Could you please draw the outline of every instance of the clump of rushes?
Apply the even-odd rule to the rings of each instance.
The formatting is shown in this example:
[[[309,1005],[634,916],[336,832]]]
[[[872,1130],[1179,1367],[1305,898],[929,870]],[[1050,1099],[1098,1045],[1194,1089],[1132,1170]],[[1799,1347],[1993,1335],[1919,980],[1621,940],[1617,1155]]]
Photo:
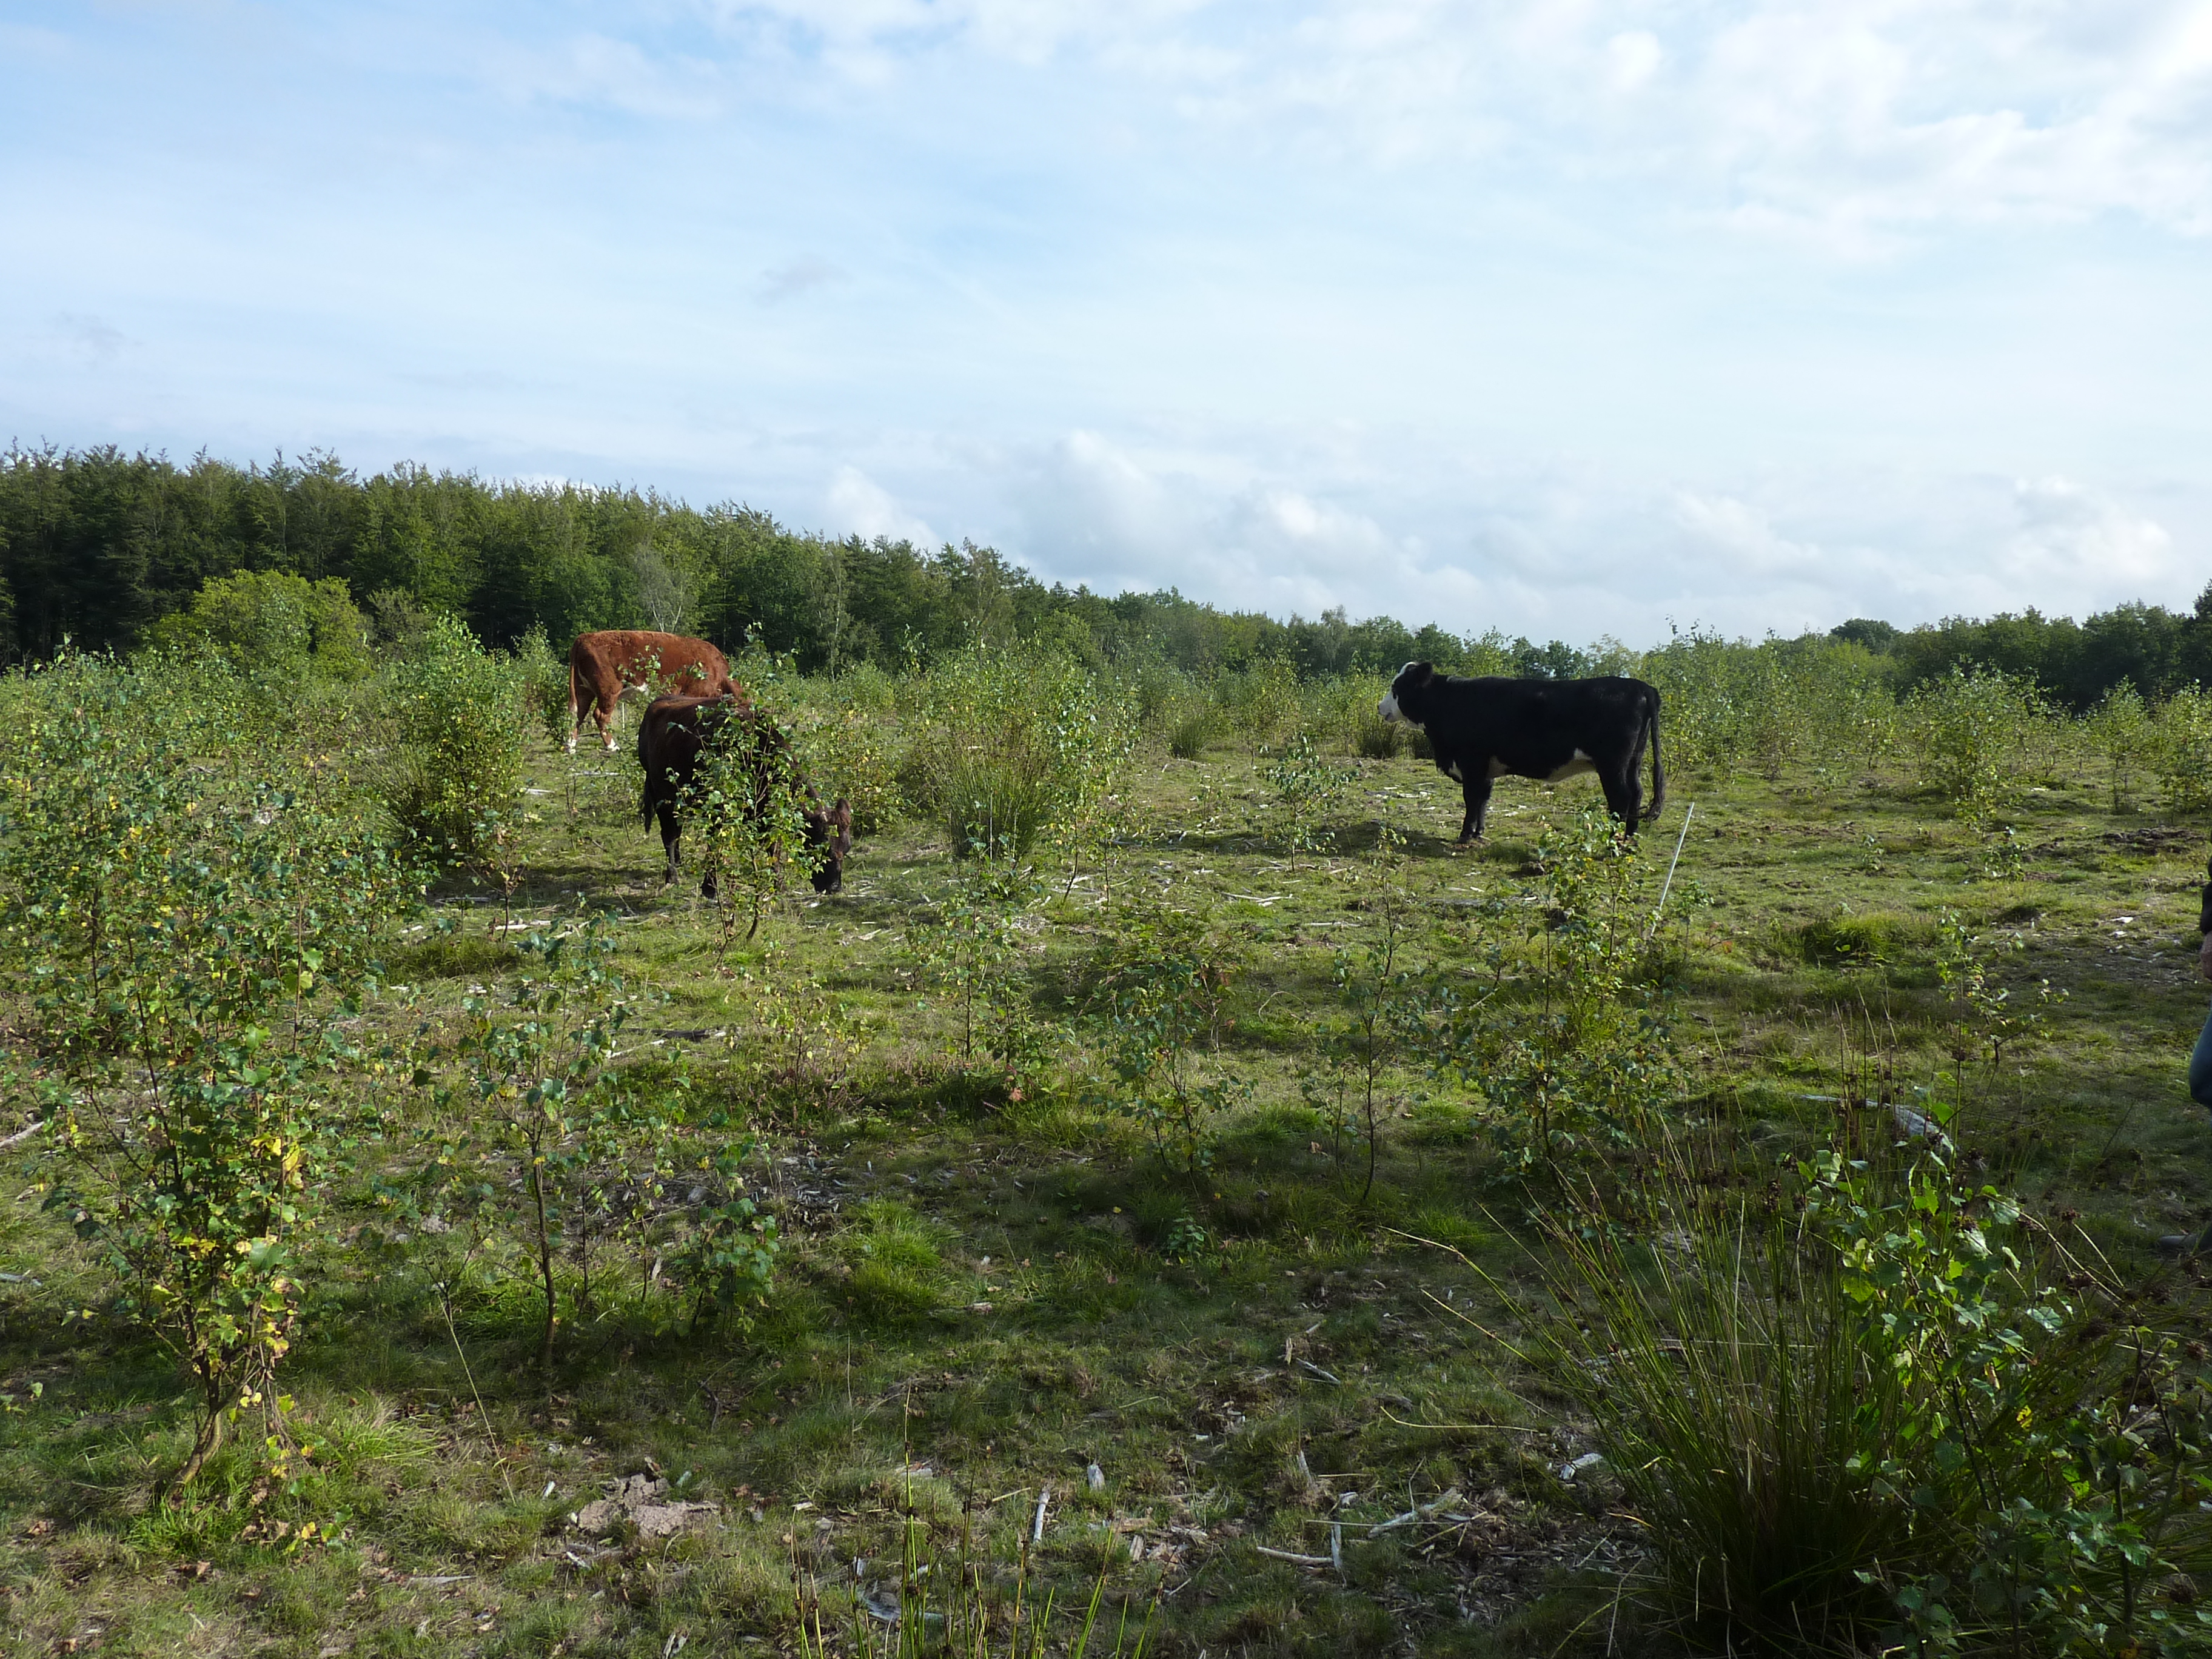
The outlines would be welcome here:
[[[2039,1654],[2199,1650],[2212,1620],[2159,1592],[2179,1572],[2212,1566],[2212,1539],[2197,1504],[2212,1491],[2206,1395],[2176,1343],[2140,1318],[2002,1192],[1965,1181],[1941,1134],[1854,1157],[1838,1145],[1760,1183],[1734,1184],[1670,1146],[1645,1189],[1650,1208],[1632,1233],[1585,1205],[1549,1217],[1551,1307],[1529,1358],[1561,1382],[1588,1419],[1650,1553],[1621,1589],[1702,1644],[1738,1651]]]

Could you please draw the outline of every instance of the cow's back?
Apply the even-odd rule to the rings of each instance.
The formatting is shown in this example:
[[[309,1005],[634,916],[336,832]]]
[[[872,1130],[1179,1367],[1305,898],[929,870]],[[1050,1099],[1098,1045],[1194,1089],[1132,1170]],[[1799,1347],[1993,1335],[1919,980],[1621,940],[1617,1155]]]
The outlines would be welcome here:
[[[725,713],[738,705],[723,697],[664,696],[649,703],[639,722],[637,744],[643,782],[644,815],[649,821],[659,801],[673,799],[693,781],[702,750]]]
[[[654,681],[683,688],[686,695],[742,695],[723,653],[711,643],[696,638],[650,630],[617,629],[590,631],[578,635],[572,646],[571,665],[589,684],[610,680],[623,685],[641,685]]]
[[[1443,678],[1435,695],[1437,707],[1426,728],[1438,750],[1458,750],[1493,757],[1510,770],[1553,768],[1568,755],[1629,744],[1658,702],[1657,690],[1637,678],[1615,676],[1563,679],[1487,676]]]

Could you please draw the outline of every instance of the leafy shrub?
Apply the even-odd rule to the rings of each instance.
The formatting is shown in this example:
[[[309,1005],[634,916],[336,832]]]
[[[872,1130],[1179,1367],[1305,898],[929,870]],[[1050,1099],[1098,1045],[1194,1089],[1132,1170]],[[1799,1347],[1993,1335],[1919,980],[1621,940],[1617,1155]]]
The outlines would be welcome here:
[[[1078,822],[1105,797],[1130,750],[1129,712],[1106,687],[1063,656],[1018,654],[979,645],[942,663],[923,681],[912,729],[909,769],[926,808],[941,816],[957,855],[1025,856],[1043,829]]]
[[[610,1239],[629,1245],[640,1258],[640,1282],[649,1286],[664,1280],[688,1298],[694,1328],[727,1314],[742,1322],[771,1286],[779,1247],[776,1226],[748,1194],[741,1169],[754,1148],[745,1142],[704,1156],[684,1123],[683,1074],[645,1076],[615,1066],[616,1043],[632,1015],[633,1000],[609,964],[613,941],[586,931],[566,937],[534,937],[521,947],[532,967],[493,990],[472,990],[463,1000],[464,1022],[452,1054],[459,1076],[437,1091],[442,1105],[467,1104],[428,1166],[428,1202],[513,1253],[538,1302],[540,1365],[550,1365],[561,1323],[562,1263],[581,1267],[570,1298],[579,1309],[592,1300],[592,1259]],[[680,1160],[690,1199],[672,1200]]]
[[[175,651],[205,645],[236,668],[283,677],[295,676],[308,668],[332,678],[354,680],[372,672],[368,623],[353,603],[346,583],[334,578],[311,584],[297,575],[270,570],[208,579],[187,609],[163,618],[149,631],[150,644]]]
[[[1093,1085],[1098,1104],[1135,1121],[1145,1129],[1164,1162],[1173,1156],[1193,1177],[1211,1162],[1212,1122],[1237,1097],[1230,1074],[1210,1058],[1218,1046],[1227,990],[1241,967],[1243,953],[1235,940],[1202,913],[1138,900],[1121,905],[1115,919],[1114,933],[1099,963],[1092,1006],[1106,1071]]]
[[[1358,775],[1352,769],[1322,759],[1311,736],[1303,730],[1294,734],[1261,769],[1261,777],[1270,791],[1283,844],[1292,852],[1310,851],[1325,845],[1328,837],[1322,822],[1323,815],[1346,796]]]
[[[2203,1391],[2161,1335],[2056,1283],[2095,1284],[1996,1189],[1962,1182],[1940,1136],[1906,1155],[1820,1153],[1760,1199],[1675,1162],[1636,1235],[1578,1211],[1553,1219],[1555,1312],[1539,1355],[1595,1422],[1603,1454],[1655,1552],[1650,1594],[1680,1623],[1714,1646],[1835,1650],[2136,1651],[2165,1636],[2180,1646],[2204,1639],[2201,1617],[2152,1601],[2150,1584],[2212,1559],[2196,1505],[2211,1486]]]
[[[1771,781],[1790,761],[1811,758],[1867,764],[1883,755],[1894,739],[1897,710],[1885,661],[1859,645],[1824,636],[1731,641],[1710,630],[1674,631],[1668,645],[1644,655],[1634,670],[1662,691],[1662,732],[1671,756],[1681,765],[1748,765]]]
[[[2160,781],[2161,801],[2168,811],[2177,813],[2199,812],[2212,804],[2212,696],[2193,685],[2173,695],[2160,707],[2151,737],[2151,758]]]
[[[2031,683],[1997,672],[1954,665],[1948,673],[1915,690],[1905,704],[1906,725],[1926,783],[1953,805],[1960,817],[1979,821],[1992,815],[2011,788],[2021,755],[2035,740],[2046,713]]]
[[[1040,888],[1024,869],[1005,860],[979,860],[957,878],[928,920],[915,928],[913,940],[939,989],[950,1019],[947,1046],[962,1066],[973,1069],[987,1058],[1012,1090],[1028,1081],[1042,1062],[1047,1045],[1030,998],[1029,933],[1037,919],[1032,908]]]
[[[241,1413],[275,1407],[269,1379],[290,1345],[301,1303],[300,1255],[318,1204],[329,1116],[323,1079],[350,1061],[341,1024],[374,970],[370,955],[386,923],[419,892],[420,882],[345,797],[311,789],[305,760],[235,723],[238,684],[227,669],[157,660],[126,666],[72,655],[12,682],[12,717],[0,738],[0,974],[13,1049],[40,1073],[47,1204],[66,1217],[120,1285],[120,1309],[168,1348],[195,1391],[199,1432],[179,1479],[188,1480]]]
[[[1286,731],[1304,715],[1304,702],[1295,666],[1285,656],[1263,657],[1244,669],[1223,674],[1214,687],[1214,697],[1225,728],[1239,734],[1253,754],[1258,755],[1278,743]]]
[[[495,856],[520,799],[523,776],[524,715],[514,665],[484,652],[465,625],[447,617],[432,623],[422,653],[395,671],[392,702],[398,729],[398,752],[386,785],[386,802],[396,821],[433,856],[454,866],[478,865]]]
[[[832,684],[830,706],[802,708],[793,715],[792,734],[802,775],[812,783],[825,801],[842,796],[852,808],[855,836],[873,836],[895,824],[905,813],[894,727],[872,701],[878,689],[859,675],[847,674]],[[876,681],[888,678],[875,672]]]
[[[384,587],[369,593],[364,604],[372,640],[379,653],[392,659],[402,659],[417,654],[429,635],[434,614],[424,609],[413,594],[402,587]]]
[[[2137,769],[2154,757],[2154,725],[2142,699],[2132,685],[2124,682],[2107,693],[2083,723],[2084,736],[2106,761],[2112,809],[2115,813],[2128,810]]]
[[[516,643],[511,658],[526,716],[535,720],[550,741],[564,746],[571,731],[568,709],[569,666],[566,652],[556,653],[550,644],[542,624],[533,624]]]
[[[1366,704],[1355,710],[1352,719],[1352,742],[1353,752],[1364,759],[1394,759],[1410,750],[1411,728],[1404,722],[1385,721],[1374,704]]]
[[[1437,1003],[1431,984],[1408,960],[1413,897],[1400,843],[1386,830],[1379,838],[1375,855],[1354,875],[1360,902],[1375,924],[1370,940],[1357,949],[1340,945],[1334,953],[1332,969],[1338,1004],[1333,1017],[1316,1022],[1318,1066],[1301,1077],[1301,1093],[1324,1124],[1340,1172],[1348,1172],[1347,1144],[1356,1133],[1365,1152],[1361,1202],[1372,1194],[1379,1152],[1382,1119],[1391,1103],[1387,1087],[1389,1072],[1426,1042]]]
[[[681,808],[691,866],[718,907],[720,952],[726,957],[739,917],[746,921],[745,938],[751,939],[763,919],[781,904],[797,881],[811,877],[813,871],[795,757],[773,720],[741,714],[720,722],[702,750]]]
[[[1536,902],[1492,908],[1492,920],[1516,918],[1521,939],[1494,935],[1488,947],[1492,990],[1470,1006],[1437,1010],[1439,1057],[1458,1067],[1485,1098],[1491,1130],[1510,1170],[1598,1169],[1606,1158],[1644,1145],[1656,1108],[1675,1096],[1681,1080],[1680,1063],[1657,991],[1638,983],[1636,971],[1655,920],[1644,905],[1636,844],[1603,811],[1589,811],[1539,841]]]

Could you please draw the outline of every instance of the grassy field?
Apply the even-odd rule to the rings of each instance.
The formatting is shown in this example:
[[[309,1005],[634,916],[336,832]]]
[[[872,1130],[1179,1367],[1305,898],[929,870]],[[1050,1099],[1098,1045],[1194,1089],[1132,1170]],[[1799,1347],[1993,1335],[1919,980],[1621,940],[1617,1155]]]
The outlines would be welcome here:
[[[537,746],[511,894],[453,884],[386,952],[386,987],[361,1017],[371,1041],[449,1042],[469,999],[538,969],[517,938],[602,932],[635,1011],[617,1039],[626,1060],[688,1103],[668,1190],[725,1154],[782,1231],[773,1287],[749,1323],[696,1321],[661,1271],[651,1224],[562,1259],[553,1369],[541,1370],[538,1267],[517,1235],[432,1201],[437,1158],[480,1122],[397,1064],[363,1103],[329,1185],[301,1340],[280,1373],[308,1461],[234,1443],[181,1494],[160,1490],[192,1438],[171,1362],[114,1314],[92,1265],[28,1192],[0,1213],[0,1645],[15,1653],[582,1654],[797,1652],[814,1607],[834,1652],[860,1627],[888,1640],[908,1529],[939,1574],[1055,1598],[1054,1651],[1102,1579],[1107,1652],[1124,1609],[1154,1654],[1620,1652],[1647,1639],[1608,1588],[1643,1545],[1601,1482],[1560,1474],[1592,1444],[1558,1377],[1519,1356],[1538,1313],[1548,1170],[1516,1169],[1490,1109],[1449,1068],[1392,1052],[1376,1068],[1376,1164],[1328,1110],[1346,1079],[1321,1065],[1387,942],[1395,963],[1476,987],[1545,902],[1536,845],[1598,803],[1595,782],[1500,784],[1486,844],[1457,848],[1458,792],[1424,760],[1369,760],[1317,822],[1286,818],[1243,748],[1142,756],[1121,784],[1109,843],[1078,860],[1040,854],[1034,885],[992,914],[982,1046],[1019,1002],[1011,1068],[976,1052],[947,920],[966,887],[942,825],[907,819],[860,840],[839,896],[792,900],[748,939],[690,890],[660,887],[658,840],[637,824],[633,763]],[[1823,1146],[1870,1074],[1901,1104],[1948,1090],[1956,996],[1939,970],[1954,916],[2013,1010],[2042,1016],[1996,1062],[1968,1066],[1961,1152],[2152,1303],[2193,1320],[2202,1269],[2159,1267],[2150,1241],[2212,1215],[2212,1138],[2182,1079],[2207,992],[2194,975],[2203,828],[2111,808],[2102,776],[2050,776],[2007,802],[2011,836],[1964,823],[1903,773],[1777,766],[1773,776],[1678,771],[1629,880],[1648,914],[1693,802],[1662,925],[1638,971],[1680,1047],[1680,1111],[1757,1166]],[[1219,1006],[1188,1064],[1221,1094],[1198,1166],[1109,1107],[1102,1020],[1132,915],[1206,933]],[[635,1475],[667,1481],[655,1504],[703,1507],[590,1531],[578,1511]]]

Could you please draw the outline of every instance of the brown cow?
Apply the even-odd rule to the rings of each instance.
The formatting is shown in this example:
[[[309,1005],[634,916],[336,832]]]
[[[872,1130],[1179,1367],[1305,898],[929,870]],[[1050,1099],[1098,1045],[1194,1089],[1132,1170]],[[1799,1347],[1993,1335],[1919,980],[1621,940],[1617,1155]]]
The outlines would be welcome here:
[[[616,748],[610,723],[622,696],[653,690],[710,697],[726,696],[745,701],[744,689],[732,678],[727,660],[718,648],[702,640],[666,633],[625,629],[587,632],[578,636],[572,646],[569,667],[571,732],[566,747],[574,753],[586,709],[593,711],[607,751]]]
[[[641,718],[637,744],[643,780],[641,816],[648,828],[659,817],[667,863],[664,883],[673,879],[678,868],[682,811],[697,804],[695,788],[700,762],[710,749],[741,762],[750,776],[747,809],[757,822],[769,812],[776,789],[789,789],[799,801],[805,840],[817,860],[811,880],[816,891],[826,894],[840,891],[843,863],[852,844],[852,811],[843,797],[824,810],[815,790],[797,775],[786,736],[769,716],[735,697],[671,696],[655,698]],[[716,896],[716,879],[711,868],[702,883],[702,896]]]

